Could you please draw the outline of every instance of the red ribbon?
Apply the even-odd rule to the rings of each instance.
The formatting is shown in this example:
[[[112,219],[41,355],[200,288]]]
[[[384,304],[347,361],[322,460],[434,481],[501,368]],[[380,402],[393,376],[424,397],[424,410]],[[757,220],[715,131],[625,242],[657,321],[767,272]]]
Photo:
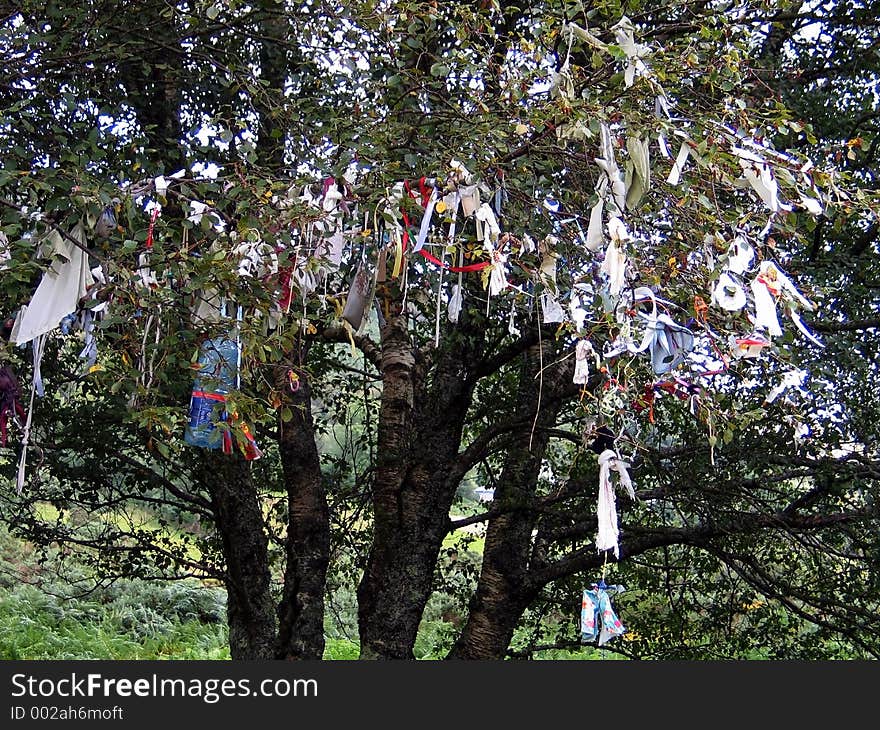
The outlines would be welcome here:
[[[444,262],[423,248],[417,252],[427,260],[434,264],[454,273],[468,273],[482,270],[491,266],[491,262],[483,262],[461,266],[452,266]],[[404,253],[406,252],[409,239],[408,229],[410,224],[408,216],[405,211],[401,211],[404,224],[404,228],[402,237]]]
[[[153,243],[153,236],[154,226],[159,214],[160,210],[157,206],[151,213],[150,221],[147,234],[146,243],[146,248],[151,250]]]
[[[226,402],[226,396],[223,394],[201,391],[192,391],[192,397],[203,398],[214,400],[220,402]]]

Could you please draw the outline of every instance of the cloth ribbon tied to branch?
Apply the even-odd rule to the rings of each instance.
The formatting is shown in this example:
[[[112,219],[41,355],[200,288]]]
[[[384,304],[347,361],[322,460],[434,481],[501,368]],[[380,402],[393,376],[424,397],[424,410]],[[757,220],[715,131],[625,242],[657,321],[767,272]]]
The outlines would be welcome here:
[[[617,593],[623,592],[623,586],[606,586],[602,580],[599,584],[593,583],[590,589],[583,590],[580,623],[581,643],[590,643],[598,637],[598,646],[602,646],[611,639],[624,633],[625,628],[615,613],[612,606],[609,591]]]
[[[782,336],[782,332],[777,315],[777,301],[782,300],[785,304],[789,315],[796,326],[810,341],[820,347],[825,347],[804,325],[793,304],[798,303],[810,312],[816,308],[798,291],[785,273],[771,261],[763,261],[760,266],[758,273],[751,283],[751,287],[754,298],[755,312],[754,323],[755,329],[764,330],[772,337]]]
[[[600,360],[598,355],[588,339],[580,339],[575,347],[575,354],[576,358],[573,379],[574,384],[586,385],[588,383],[590,370],[590,359],[594,360],[597,370],[600,366]]]
[[[613,550],[615,558],[619,558],[619,534],[615,490],[611,480],[611,472],[617,472],[619,481],[619,486],[623,488],[631,499],[636,499],[633,487],[628,471],[629,464],[619,458],[616,452],[610,449],[606,449],[598,456],[599,472],[599,490],[597,508],[598,531],[596,538],[596,546],[599,551]]]

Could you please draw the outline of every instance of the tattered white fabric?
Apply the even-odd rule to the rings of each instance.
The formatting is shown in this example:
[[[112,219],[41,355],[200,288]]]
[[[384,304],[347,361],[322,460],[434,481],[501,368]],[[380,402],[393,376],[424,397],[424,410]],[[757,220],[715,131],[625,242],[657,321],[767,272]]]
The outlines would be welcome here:
[[[791,211],[791,206],[780,202],[777,183],[770,166],[762,156],[749,150],[734,146],[730,151],[739,158],[744,178],[771,212]]]
[[[778,293],[766,277],[759,274],[751,283],[755,310],[754,323],[756,328],[764,329],[771,337],[777,337],[782,335],[782,330],[778,320],[775,297]]]
[[[604,192],[607,187],[606,179],[602,179],[600,184],[597,188],[597,192],[599,196],[598,200],[591,209],[585,244],[587,249],[594,252],[599,250],[604,244],[604,238],[602,229],[604,205]]]
[[[19,460],[16,479],[16,491],[20,495],[24,486],[26,475],[27,454],[34,407],[35,396],[38,391],[42,391],[42,383],[40,375],[40,365],[44,351],[47,333],[42,333],[33,338],[33,373],[29,404],[21,441],[22,448]]]
[[[79,222],[70,233],[70,238],[78,242],[82,247],[78,246],[55,231],[49,234],[54,240],[55,259],[43,276],[27,308],[20,311],[20,320],[16,322],[13,343],[23,344],[57,327],[63,318],[77,309],[79,301],[85,296],[94,282],[88,263],[88,255],[84,249],[86,238],[83,223]]]
[[[738,234],[734,239],[728,250],[728,256],[725,267],[726,270],[737,274],[743,274],[750,268],[755,256],[755,250],[742,234]]]
[[[521,332],[517,326],[515,318],[516,312],[516,306],[512,303],[509,311],[508,324],[508,333],[512,336],[517,338],[521,336]]]
[[[590,361],[593,360],[597,369],[600,365],[600,361],[598,355],[589,340],[585,339],[580,339],[576,345],[575,350],[575,367],[573,377],[573,383],[584,385],[588,383],[590,371]]]
[[[599,470],[599,493],[597,507],[598,531],[596,537],[596,546],[598,551],[613,550],[615,557],[619,557],[619,533],[615,491],[611,478],[611,471],[617,472],[619,477],[619,486],[623,487],[632,500],[636,497],[628,471],[629,464],[621,460],[613,450],[607,448],[598,456]]]
[[[431,192],[423,213],[419,231],[412,249],[413,253],[415,253],[422,249],[426,241],[434,211],[439,198],[439,192],[432,188]],[[457,207],[458,202],[457,191],[456,192],[454,205]]]
[[[624,83],[627,88],[633,85],[636,74],[643,74],[647,71],[647,67],[642,59],[650,51],[647,45],[636,43],[634,39],[634,26],[631,20],[625,15],[612,27],[617,45],[626,55],[626,65],[624,71]]]
[[[667,178],[667,183],[671,185],[677,185],[685,168],[690,152],[690,147],[687,141],[683,141],[675,159],[671,170]]]
[[[494,212],[489,204],[484,202],[476,211],[475,217],[481,228],[484,249],[489,253],[492,264],[490,269],[489,286],[489,296],[495,296],[501,293],[508,287],[507,268],[508,255],[495,247],[501,232]]]
[[[209,217],[214,219],[214,226],[217,227],[219,219],[217,218],[216,214],[212,213],[208,205],[200,201],[190,201],[190,212],[186,219],[196,225],[200,225],[204,216],[208,215]]]
[[[814,311],[814,306],[796,288],[785,273],[771,261],[763,261],[759,267],[759,271],[751,285],[755,303],[755,328],[764,328],[770,336],[779,336],[783,333],[778,320],[776,305],[778,299],[782,298],[791,303],[796,302],[809,311]],[[806,329],[794,308],[789,305],[788,310],[797,328],[817,345],[824,346]]]
[[[615,157],[613,143],[609,126],[603,122],[600,126],[600,148],[601,156],[593,160],[605,174],[607,182],[611,190],[611,202],[616,209],[615,214],[622,215],[626,206],[626,190],[625,179],[618,166]]]
[[[600,267],[600,271],[608,276],[609,293],[613,296],[618,296],[625,281],[625,274],[627,262],[627,256],[618,244],[629,239],[629,233],[621,220],[615,216],[610,219],[608,225],[608,231],[611,239],[606,249],[604,259]]]
[[[466,218],[474,214],[480,209],[481,205],[479,188],[477,184],[460,187],[458,191],[463,216]]]
[[[819,347],[825,348],[824,343],[817,338],[811,333],[803,323],[797,311],[789,306],[788,312],[795,325],[803,335],[813,343]]]
[[[712,293],[711,299],[712,303],[728,311],[739,311],[746,305],[747,301],[746,293],[742,285],[738,282],[727,272],[722,272],[717,281]]]
[[[169,182],[165,177],[160,175],[153,179],[154,188],[156,195],[160,197],[165,197],[169,186]]]
[[[450,322],[457,323],[458,321],[462,306],[463,294],[461,284],[454,284],[452,289],[447,308],[447,315]]]
[[[149,251],[144,251],[139,255],[137,272],[138,276],[138,282],[140,286],[151,289],[158,287],[158,282],[152,270],[150,260],[151,256]]]
[[[278,272],[278,258],[274,247],[260,240],[244,240],[232,251],[235,256],[240,257],[237,272],[240,277],[254,277],[261,278]]]
[[[813,215],[818,216],[822,214],[824,209],[821,203],[818,199],[800,193],[799,196],[801,204],[807,211]]]
[[[330,236],[323,237],[316,246],[314,254],[317,258],[323,259],[331,264],[334,270],[340,266],[343,257],[345,240],[343,231],[341,226],[338,226]]]
[[[587,306],[592,299],[592,295],[580,288],[581,285],[576,285],[572,290],[569,302],[569,313],[577,331],[579,332],[583,330],[588,313]]]
[[[11,261],[11,253],[9,249],[9,242],[6,234],[0,231],[0,271],[7,268],[9,259]]]
[[[626,142],[630,160],[625,178],[626,190],[626,208],[631,209],[636,208],[643,197],[650,189],[650,172],[649,149],[647,141],[629,135]]]
[[[581,27],[573,21],[567,24],[565,28],[570,38],[575,37],[580,39],[599,50],[606,51],[608,47],[607,44],[602,41],[586,28]]]
[[[452,181],[461,184],[469,184],[473,176],[469,170],[459,161],[454,158],[450,160],[450,177]]]
[[[556,265],[559,254],[554,249],[558,242],[558,240],[555,236],[549,235],[542,240],[540,247],[542,253],[542,257],[539,269],[539,276],[544,286],[550,288],[556,293],[557,287],[556,275],[557,277]]]
[[[565,321],[565,313],[554,294],[546,288],[540,295],[540,304],[542,312],[542,319],[543,323],[557,323]]]

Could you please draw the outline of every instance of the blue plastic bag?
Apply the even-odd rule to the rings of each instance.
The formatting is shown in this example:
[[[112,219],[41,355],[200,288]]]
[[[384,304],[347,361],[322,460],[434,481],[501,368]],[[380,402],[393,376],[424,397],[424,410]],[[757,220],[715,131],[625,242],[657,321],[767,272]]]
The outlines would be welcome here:
[[[219,337],[203,341],[198,360],[198,374],[194,383],[189,412],[189,420],[184,437],[187,444],[209,449],[222,449],[227,453],[231,452],[231,439],[228,429],[218,434],[217,422],[226,420],[226,397],[229,392],[237,387],[238,367],[238,343],[226,337]]]

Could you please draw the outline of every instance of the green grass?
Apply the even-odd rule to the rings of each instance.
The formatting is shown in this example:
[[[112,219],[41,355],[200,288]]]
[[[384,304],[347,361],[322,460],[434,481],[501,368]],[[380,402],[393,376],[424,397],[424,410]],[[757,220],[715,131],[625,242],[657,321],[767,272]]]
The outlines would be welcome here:
[[[323,655],[323,659],[328,660],[357,660],[359,656],[359,645],[355,642],[344,639],[339,639],[327,638],[325,644],[325,650]]]
[[[0,589],[0,659],[225,659],[229,657],[225,621],[215,621],[208,623],[198,619],[181,619],[174,614],[165,615],[147,605],[137,606],[126,600],[101,601],[58,597],[30,585],[22,585],[12,589]]]
[[[3,531],[0,538],[0,659],[229,659],[225,608],[225,591],[191,580],[169,583],[123,580],[85,592],[85,582],[78,587],[58,577],[38,561],[31,546]]]

